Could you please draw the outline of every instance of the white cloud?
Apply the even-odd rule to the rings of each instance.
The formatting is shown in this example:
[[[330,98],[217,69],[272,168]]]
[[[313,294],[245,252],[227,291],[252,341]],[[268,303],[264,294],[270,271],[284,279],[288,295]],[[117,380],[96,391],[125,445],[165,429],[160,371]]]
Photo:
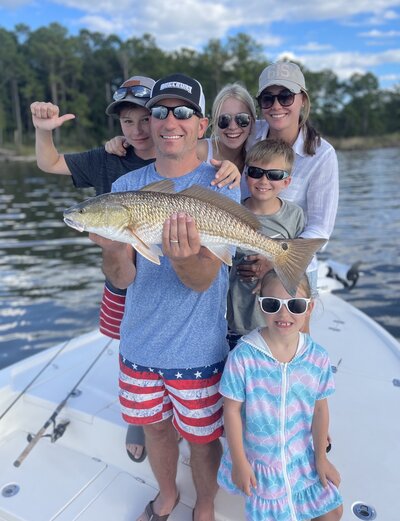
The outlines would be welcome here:
[[[302,45],[297,46],[297,49],[307,52],[308,52],[329,51],[333,49],[333,46],[330,44],[320,44],[316,42],[309,42],[308,44]]]
[[[380,79],[385,82],[387,81],[392,83],[400,81],[400,74],[384,74],[386,75],[382,75]]]
[[[30,0],[0,0],[0,9],[2,8],[11,9],[15,9],[24,5],[30,4],[33,2]]]
[[[400,0],[372,0],[367,3],[363,0],[325,0],[321,2],[306,0],[300,3],[296,0],[286,0],[284,5],[272,0],[206,0],[182,0],[178,1],[150,0],[142,3],[132,0],[120,0],[116,3],[112,0],[54,0],[60,4],[77,9],[85,13],[80,20],[92,31],[118,32],[122,37],[139,36],[146,32],[153,34],[158,44],[166,50],[183,46],[197,48],[212,38],[223,38],[229,30],[236,30],[243,28],[249,34],[267,32],[272,23],[282,21],[291,22],[327,20],[344,21],[360,15],[381,20],[392,19],[397,15],[393,8],[400,5]],[[270,33],[259,40],[267,46],[278,46],[283,37]],[[0,0],[2,2],[12,0]]]
[[[400,31],[399,31],[394,30],[382,31],[374,29],[367,32],[357,33],[360,35],[359,36],[371,38],[379,38],[377,39],[384,38],[391,38],[400,36]]]
[[[68,23],[107,34],[114,33],[125,39],[149,33],[154,36],[158,46],[165,50],[172,50],[187,47],[199,50],[212,38],[221,40],[241,30],[263,46],[268,59],[275,59],[273,53],[281,55],[286,48],[291,51],[291,57],[302,62],[311,70],[332,69],[343,79],[355,72],[364,72],[386,64],[393,64],[392,69],[400,62],[398,39],[400,32],[396,21],[399,17],[400,0],[319,0],[285,0],[284,4],[271,0],[185,0],[147,0],[143,2],[130,0],[45,0],[50,3],[75,9],[77,13],[68,12]],[[354,33],[354,41],[349,44],[353,49],[364,49],[369,45],[372,52],[335,52],[335,47],[341,45],[340,25],[352,25],[365,28],[364,32]],[[47,5],[43,0],[0,0],[0,12],[3,8],[13,10],[15,6]],[[331,21],[329,32],[319,35],[324,21]],[[307,34],[300,33],[300,22],[305,22]],[[393,50],[381,50],[388,46],[389,40]],[[284,30],[279,29],[281,21],[285,23]]]
[[[303,64],[309,69],[313,71],[318,71],[325,68],[333,70],[340,79],[346,79],[356,72],[364,74],[373,68],[385,64],[396,64],[400,62],[400,49],[393,49],[377,53],[371,54],[356,52],[340,52],[315,55],[292,55],[292,59],[298,61]]]

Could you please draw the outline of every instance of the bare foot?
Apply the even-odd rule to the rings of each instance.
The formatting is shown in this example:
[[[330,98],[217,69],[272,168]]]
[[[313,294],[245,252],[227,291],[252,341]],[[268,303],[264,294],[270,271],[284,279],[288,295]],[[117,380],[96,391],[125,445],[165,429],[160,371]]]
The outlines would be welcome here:
[[[126,444],[126,450],[131,454],[134,459],[138,459],[137,460],[141,458],[144,450],[144,446],[143,445],[131,444]]]

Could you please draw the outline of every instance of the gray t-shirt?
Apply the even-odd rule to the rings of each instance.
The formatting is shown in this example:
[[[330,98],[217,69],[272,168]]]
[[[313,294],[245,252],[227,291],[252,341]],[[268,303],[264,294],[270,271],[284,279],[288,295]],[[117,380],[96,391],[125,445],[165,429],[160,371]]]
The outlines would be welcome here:
[[[128,287],[125,311],[121,327],[120,354],[129,361],[146,367],[166,369],[203,367],[222,361],[229,350],[226,339],[227,326],[225,316],[228,285],[228,273],[227,266],[223,264],[211,285],[206,291],[200,292],[190,289],[181,282],[167,257],[161,257],[161,266],[156,265],[137,253],[136,258],[137,273],[134,282]],[[195,170],[183,176],[172,179],[177,192],[194,185],[201,185],[221,193],[238,202],[241,194],[238,189],[219,188],[210,185],[215,175],[215,169],[206,163],[202,163]],[[122,191],[137,190],[151,183],[165,179],[159,175],[153,164],[121,177],[112,186],[112,191]]]
[[[227,310],[228,327],[229,332],[241,335],[245,334],[258,327],[265,325],[265,321],[256,296],[252,291],[257,285],[258,281],[252,282],[241,281],[237,273],[237,266],[244,261],[245,256],[254,254],[253,252],[245,251],[238,248],[230,271]],[[296,204],[281,199],[282,206],[275,214],[269,215],[256,215],[262,224],[261,231],[266,235],[273,238],[282,238],[287,239],[297,237],[302,231],[305,223],[303,210]]]

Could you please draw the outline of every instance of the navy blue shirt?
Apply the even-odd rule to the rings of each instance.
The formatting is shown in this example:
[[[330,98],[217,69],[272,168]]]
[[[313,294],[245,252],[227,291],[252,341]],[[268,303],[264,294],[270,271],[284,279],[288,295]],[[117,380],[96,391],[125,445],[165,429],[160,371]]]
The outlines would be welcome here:
[[[64,157],[67,165],[72,175],[72,179],[75,187],[79,188],[94,187],[97,195],[110,192],[112,183],[121,176],[131,171],[145,166],[155,161],[153,158],[145,160],[137,156],[132,146],[128,148],[126,156],[122,157],[112,154],[107,153],[104,147],[100,147],[81,153],[65,154]]]

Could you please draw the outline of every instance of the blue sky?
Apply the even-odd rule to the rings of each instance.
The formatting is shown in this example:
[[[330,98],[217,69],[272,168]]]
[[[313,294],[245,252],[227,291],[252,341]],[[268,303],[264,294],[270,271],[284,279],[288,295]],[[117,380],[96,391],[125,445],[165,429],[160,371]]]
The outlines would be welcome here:
[[[158,46],[165,50],[173,50],[184,46],[200,50],[212,38],[223,39],[238,32],[245,32],[263,45],[266,57],[269,61],[275,61],[285,55],[297,60],[314,72],[329,67],[341,80],[356,72],[371,72],[378,77],[382,89],[400,85],[400,0],[286,0],[282,2],[267,0],[171,0],[147,0],[143,2],[134,0],[0,0],[0,26],[12,31],[17,23],[26,23],[32,30],[55,21],[66,27],[70,34],[75,34],[82,28],[107,34],[114,33],[125,39],[148,32],[154,36]]]

